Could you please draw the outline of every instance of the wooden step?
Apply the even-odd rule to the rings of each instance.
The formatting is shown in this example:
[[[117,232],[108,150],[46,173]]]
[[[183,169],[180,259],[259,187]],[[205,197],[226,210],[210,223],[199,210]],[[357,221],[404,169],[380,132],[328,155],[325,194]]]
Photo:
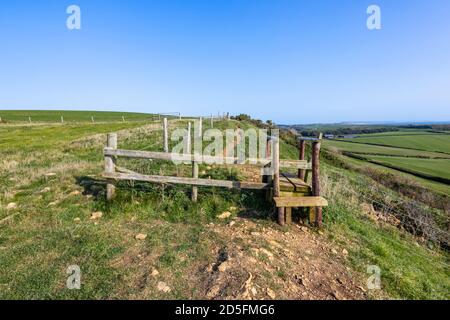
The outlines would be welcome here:
[[[280,189],[281,191],[294,192],[302,192],[307,193],[311,191],[311,187],[302,180],[296,178],[284,176],[280,176]]]
[[[312,196],[312,192],[311,191],[305,192],[300,192],[284,191],[280,191],[280,197],[299,197]]]
[[[276,207],[324,207],[328,206],[328,203],[326,199],[322,197],[313,197],[309,196],[307,197],[275,197],[273,198],[276,204]]]

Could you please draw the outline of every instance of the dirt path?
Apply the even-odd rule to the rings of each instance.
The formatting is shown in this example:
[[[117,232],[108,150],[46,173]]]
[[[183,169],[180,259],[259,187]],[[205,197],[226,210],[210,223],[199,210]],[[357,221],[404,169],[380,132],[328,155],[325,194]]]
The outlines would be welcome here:
[[[216,248],[217,262],[209,265],[198,273],[206,299],[367,299],[363,282],[344,264],[347,257],[345,250],[339,251],[328,244],[322,235],[313,232],[307,228],[296,225],[291,227],[288,231],[278,230],[270,226],[264,226],[257,221],[241,218],[237,218],[227,225],[211,224],[209,227],[223,238],[229,239],[227,247]]]

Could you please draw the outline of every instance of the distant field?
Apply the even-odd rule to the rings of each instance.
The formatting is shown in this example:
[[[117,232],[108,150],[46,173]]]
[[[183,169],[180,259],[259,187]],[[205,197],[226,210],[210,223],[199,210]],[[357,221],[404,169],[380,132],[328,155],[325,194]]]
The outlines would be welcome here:
[[[425,130],[409,129],[406,130],[397,131],[389,132],[383,132],[367,134],[357,134],[356,138],[365,137],[390,136],[396,136],[417,135],[435,135],[437,131],[434,131],[430,129]]]
[[[439,152],[450,153],[450,135],[446,134],[425,134],[421,135],[417,134],[405,135],[383,135],[379,136],[373,135],[368,135],[363,137],[359,137],[350,140],[355,142],[373,144],[389,146],[393,147],[406,148],[435,152]]]
[[[329,150],[341,152],[345,155],[359,158],[358,163],[371,162],[385,167],[389,170],[394,170],[414,176],[418,182],[427,187],[436,191],[441,192],[450,193],[450,186],[448,182],[450,178],[450,134],[444,134],[434,133],[427,130],[422,130],[412,129],[389,132],[366,134],[361,134],[352,139],[326,140],[323,145]]]
[[[404,177],[412,179],[417,182],[421,185],[428,189],[433,191],[439,194],[444,194],[450,196],[450,185],[442,183],[428,179],[422,178],[416,175],[393,169],[381,164],[377,164],[358,159],[354,158],[346,157],[346,160],[348,163],[358,167],[362,166],[374,168],[385,171],[385,172],[394,173]]]
[[[99,122],[106,122],[123,121],[123,116],[126,121],[138,121],[153,120],[156,116],[153,114],[139,113],[117,112],[86,111],[56,111],[58,110],[47,111],[6,110],[0,110],[0,116],[2,121],[11,122],[29,122],[29,116],[32,122],[61,122],[61,115],[64,119],[64,122],[92,122],[92,117],[94,117],[94,121]]]
[[[325,140],[324,146],[330,148],[334,148],[338,150],[351,152],[361,154],[388,155],[396,156],[415,157],[420,157],[437,158],[446,157],[450,158],[450,155],[434,152],[406,149],[392,147],[388,147],[349,142],[344,141],[330,140]]]
[[[394,166],[402,168],[406,168],[410,170],[419,172],[438,177],[442,177],[450,179],[450,160],[444,159],[424,159],[412,158],[392,157],[374,156],[370,156],[370,159],[374,160]]]

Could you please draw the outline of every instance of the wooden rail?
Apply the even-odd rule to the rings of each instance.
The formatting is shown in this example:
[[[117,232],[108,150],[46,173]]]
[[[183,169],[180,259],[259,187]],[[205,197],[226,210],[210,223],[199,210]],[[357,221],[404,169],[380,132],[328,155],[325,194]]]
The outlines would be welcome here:
[[[113,173],[108,173],[106,172],[101,175],[107,179],[116,181],[121,180],[140,181],[157,183],[166,184],[179,184],[197,186],[222,187],[232,189],[243,189],[262,190],[270,188],[272,184],[265,183],[219,180],[195,178],[183,177],[166,176],[150,175],[146,175],[135,173],[121,173],[117,172]]]
[[[233,164],[243,164],[247,163],[263,167],[271,164],[271,159],[258,158],[260,159],[252,158],[241,159],[237,157],[230,157],[210,156],[191,154],[165,153],[163,152],[137,151],[133,150],[115,149],[107,146],[104,150],[104,155],[111,157],[139,158],[144,159],[149,159],[171,161],[175,160],[185,162],[196,162],[210,164],[214,163]],[[279,160],[280,166],[282,168],[286,168],[310,170],[312,169],[312,164],[307,162],[306,160]]]
[[[315,207],[310,209],[310,222],[320,227],[322,223],[322,207],[327,205],[326,200],[320,197],[320,151],[322,135],[317,138],[299,138],[299,160],[288,160],[280,159],[280,144],[279,137],[272,137],[267,140],[265,158],[246,158],[238,154],[238,157],[216,156],[210,156],[193,153],[185,154],[169,153],[168,138],[168,121],[164,118],[163,125],[164,138],[163,143],[165,152],[157,152],[117,149],[117,134],[108,134],[107,145],[104,149],[105,165],[105,171],[103,175],[107,182],[107,192],[106,197],[108,201],[112,200],[116,192],[115,183],[121,180],[150,182],[164,184],[179,184],[192,186],[191,198],[194,203],[198,200],[198,186],[213,187],[221,187],[233,189],[267,190],[267,193],[276,203],[278,221],[280,225],[291,222],[292,207]],[[262,182],[247,182],[223,180],[205,179],[199,179],[199,163],[212,164],[247,164],[266,168],[266,172]],[[118,157],[171,161],[192,164],[192,177],[181,177],[140,174],[116,165],[116,161]],[[280,168],[298,169],[298,178],[289,178],[285,174],[280,182]],[[312,142],[312,148],[311,162],[305,160],[306,142]],[[191,123],[188,123],[188,135],[186,140],[187,150],[192,150],[192,143],[190,137]],[[287,199],[286,195],[285,184],[294,189],[293,195]],[[312,187],[306,183],[308,171],[312,171]],[[298,198],[297,192],[301,193],[305,199]],[[308,190],[298,190],[298,184]],[[304,197],[305,194],[312,194],[312,197]]]

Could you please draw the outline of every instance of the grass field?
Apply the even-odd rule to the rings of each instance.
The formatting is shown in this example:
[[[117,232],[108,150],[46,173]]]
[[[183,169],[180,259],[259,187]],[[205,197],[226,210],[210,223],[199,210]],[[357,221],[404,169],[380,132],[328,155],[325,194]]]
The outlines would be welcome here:
[[[374,156],[370,156],[370,159],[385,163],[402,168],[408,168],[411,170],[424,173],[433,176],[442,177],[450,179],[450,159],[423,159],[413,158],[391,157]]]
[[[357,137],[350,141],[361,143],[381,145],[393,147],[404,148],[427,151],[434,152],[450,153],[450,134],[419,134],[394,135],[385,135],[371,136]]]
[[[358,134],[357,133],[356,138],[369,137],[390,136],[399,136],[420,135],[434,135],[437,133],[433,130],[429,129],[401,129],[403,130],[395,131],[391,131],[375,133],[365,134]]]
[[[337,150],[349,152],[359,154],[365,154],[395,156],[411,157],[424,158],[446,158],[450,159],[450,155],[445,154],[441,153],[399,148],[383,146],[365,144],[361,143],[355,143],[351,141],[329,140],[325,140],[324,146],[329,149],[333,148]]]
[[[0,148],[2,148],[2,152],[14,151],[21,150],[25,152],[36,150],[43,150],[63,145],[69,140],[74,140],[94,134],[100,134],[123,129],[135,127],[137,125],[144,125],[144,122],[137,122],[133,123],[119,123],[101,124],[91,125],[93,124],[61,125],[33,126],[0,126]]]
[[[439,134],[423,130],[413,129],[369,134],[361,134],[352,139],[327,140],[323,143],[328,150],[336,152],[342,152],[347,155],[358,157],[362,160],[366,159],[379,165],[384,166],[389,170],[398,170],[416,177],[415,180],[430,189],[441,193],[450,194],[450,185],[444,180],[449,178],[450,158],[450,135],[445,133]]]
[[[261,191],[243,192],[212,188],[200,188],[198,204],[191,203],[188,187],[133,183],[120,183],[116,199],[109,206],[104,202],[105,183],[99,176],[103,169],[102,151],[107,132],[119,132],[119,147],[152,150],[162,150],[160,124],[134,122],[76,126],[46,125],[41,126],[15,125],[0,127],[0,299],[206,299],[207,286],[221,279],[210,277],[206,267],[216,264],[221,251],[232,252],[237,249],[242,256],[233,257],[239,265],[221,290],[240,290],[252,272],[258,298],[269,298],[264,290],[270,285],[279,298],[290,298],[288,288],[299,281],[293,276],[307,277],[320,261],[317,252],[291,257],[297,245],[291,238],[301,232],[296,226],[281,228],[272,220],[272,208]],[[323,190],[331,205],[324,210],[325,224],[323,237],[313,231],[307,232],[323,247],[348,248],[348,260],[333,256],[355,282],[365,278],[367,265],[376,264],[382,268],[383,286],[381,293],[384,297],[418,299],[449,298],[450,289],[447,254],[435,248],[431,249],[403,230],[370,220],[356,197],[347,193],[365,194],[374,182],[364,176],[334,167],[323,166]],[[126,160],[122,164],[130,168],[147,172],[189,174],[189,167],[178,169],[169,163]],[[200,166],[200,175],[206,178],[240,178],[242,173],[233,168]],[[82,289],[73,291],[66,288],[67,268],[71,265],[79,265],[82,270]],[[299,154],[294,147],[283,142],[281,146],[282,158],[296,158]],[[249,127],[248,123],[216,122],[216,128]],[[255,254],[255,247],[273,251],[273,260]],[[273,247],[273,240],[294,244],[288,251]],[[170,293],[157,290],[158,280],[170,285]],[[294,269],[299,263],[311,263],[304,274]],[[232,213],[231,219],[221,220],[216,216],[230,209]],[[338,286],[335,274],[331,274],[331,280],[320,285]],[[103,212],[102,219],[92,220],[91,214],[97,211]],[[277,234],[270,242],[258,238],[267,234]],[[228,224],[238,216],[246,217],[233,227]],[[148,234],[144,241],[135,240],[135,235]],[[171,128],[185,125],[184,121],[171,123]],[[16,203],[16,209],[5,209],[9,203]],[[371,293],[369,297],[377,297],[380,293]],[[249,266],[243,271],[246,260]]]
[[[412,174],[401,171],[396,170],[382,165],[383,164],[377,164],[363,160],[355,158],[349,157],[345,157],[345,161],[350,164],[354,166],[362,168],[363,167],[374,168],[372,169],[380,170],[384,172],[391,173],[398,175],[407,179],[411,179],[411,181],[415,181],[429,190],[436,193],[445,195],[450,196],[450,189],[449,185],[442,183],[423,178]]]
[[[0,116],[3,122],[29,122],[29,117],[31,117],[32,123],[46,122],[61,123],[61,117],[63,117],[64,122],[68,123],[73,122],[92,122],[92,116],[95,122],[122,122],[125,118],[125,121],[139,121],[154,120],[155,116],[152,114],[139,113],[117,112],[87,111],[43,111],[21,110],[0,110]]]

